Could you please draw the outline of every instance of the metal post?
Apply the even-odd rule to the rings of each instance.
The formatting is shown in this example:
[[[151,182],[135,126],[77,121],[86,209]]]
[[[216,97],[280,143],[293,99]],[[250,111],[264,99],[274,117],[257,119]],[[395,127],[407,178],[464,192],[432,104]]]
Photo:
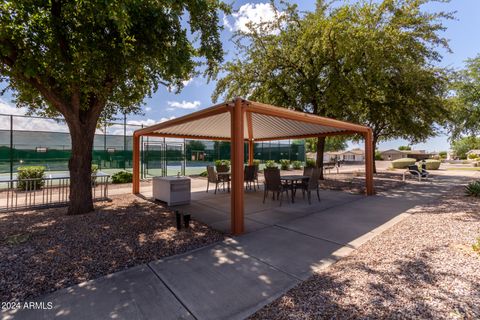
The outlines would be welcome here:
[[[143,161],[145,156],[144,153],[144,148],[143,135],[140,140],[140,149],[141,147],[140,153],[141,157],[139,158],[141,159],[140,166],[140,175],[141,179],[143,179],[145,178],[144,173],[144,165]],[[141,124],[141,128],[143,129],[143,124]]]
[[[124,170],[126,170],[126,159],[127,149],[127,145],[126,128],[126,113],[124,113]]]
[[[186,140],[184,137],[183,148],[183,165],[182,172],[183,170],[182,175],[185,176],[186,176],[186,165],[187,161],[186,156]]]
[[[13,180],[13,152],[14,154],[13,147],[13,115],[10,115],[10,155],[10,180]],[[13,183],[12,181],[12,186],[10,187],[13,187]]]

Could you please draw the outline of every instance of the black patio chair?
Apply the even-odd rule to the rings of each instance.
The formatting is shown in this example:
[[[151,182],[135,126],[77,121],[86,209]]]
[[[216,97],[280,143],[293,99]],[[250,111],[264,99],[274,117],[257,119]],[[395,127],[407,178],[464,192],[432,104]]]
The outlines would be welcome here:
[[[251,190],[253,184],[253,188],[256,192],[256,166],[252,165],[246,165],[244,169],[244,181],[247,187]]]
[[[228,175],[223,176],[219,176],[217,172],[215,171],[215,167],[213,166],[207,166],[207,175],[208,179],[207,184],[207,189],[206,191],[208,194],[210,182],[215,184],[215,193],[214,191],[215,195],[218,189],[218,184],[221,183],[223,184],[223,188],[225,191],[225,183],[227,183],[229,188],[230,179],[229,181]]]
[[[301,188],[302,190],[302,194],[304,199],[305,198],[305,194],[307,194],[307,196],[309,204],[311,204],[311,193],[312,191],[316,191],[318,201],[321,201],[319,191],[319,181],[318,183],[321,168],[313,168],[310,172],[309,179],[305,181],[302,181],[302,183],[295,186],[296,188],[294,189]]]
[[[283,192],[287,192],[287,200],[288,198],[288,190],[282,183],[280,174],[280,170],[277,168],[266,168],[264,171],[264,175],[265,179],[264,184],[264,193],[263,204],[270,191],[273,193],[273,200],[275,200],[275,194],[277,194],[277,200],[280,199],[280,207],[282,204]]]

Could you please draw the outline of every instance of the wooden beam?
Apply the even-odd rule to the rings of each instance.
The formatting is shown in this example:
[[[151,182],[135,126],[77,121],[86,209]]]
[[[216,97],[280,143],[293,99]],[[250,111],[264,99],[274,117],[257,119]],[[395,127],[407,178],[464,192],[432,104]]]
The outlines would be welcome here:
[[[140,192],[140,136],[135,136],[134,134],[133,139],[133,168],[132,189],[132,193],[135,194],[139,194]]]
[[[135,131],[133,135],[145,135],[154,131],[170,127],[176,125],[178,125],[209,117],[229,111],[229,105],[226,103],[222,103],[217,105],[216,105],[184,116],[157,124],[141,129]]]
[[[283,136],[264,138],[258,138],[254,140],[257,141],[265,141],[280,140],[295,139],[299,139],[312,138],[322,136],[326,137],[330,136],[347,135],[361,134],[361,133],[354,131],[337,131],[339,132],[335,132],[321,133],[311,134]]]
[[[252,140],[248,140],[248,163],[249,165],[253,165],[254,163],[254,141]]]
[[[247,107],[247,112],[257,113],[271,116],[303,122],[327,126],[336,128],[341,129],[353,131],[360,133],[364,133],[368,131],[368,127],[352,123],[319,116],[291,110],[257,102],[249,101],[249,105]]]
[[[153,133],[142,134],[142,136],[154,137],[175,138],[190,139],[209,140],[228,141],[232,140],[230,138],[222,137],[209,136],[195,135],[186,135],[170,134],[151,132]]]
[[[231,171],[232,175],[231,200],[231,233],[234,235],[241,235],[244,231],[244,180],[244,122],[244,115],[243,100],[236,97],[234,106],[231,112]]]
[[[374,195],[373,169],[373,163],[375,160],[373,154],[373,137],[372,130],[370,129],[364,134],[365,140],[365,172],[366,194],[369,196]]]
[[[246,112],[246,117],[248,133],[248,163],[249,165],[253,165],[254,155],[254,145],[253,138],[254,140],[253,129],[252,115],[250,112]]]

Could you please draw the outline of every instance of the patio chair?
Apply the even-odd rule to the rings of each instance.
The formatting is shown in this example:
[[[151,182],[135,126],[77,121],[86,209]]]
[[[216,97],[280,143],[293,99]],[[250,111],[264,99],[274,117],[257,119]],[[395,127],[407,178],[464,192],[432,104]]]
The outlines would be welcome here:
[[[308,182],[308,180],[306,179],[295,183],[294,190],[295,193],[297,189],[305,189]],[[303,172],[303,176],[306,176],[311,177],[313,170],[317,168],[311,167],[304,167]]]
[[[275,194],[277,194],[277,200],[280,199],[280,207],[282,204],[283,192],[287,192],[287,200],[288,198],[288,189],[283,185],[281,181],[280,170],[277,168],[268,168],[264,170],[265,181],[264,182],[264,193],[263,204],[270,191],[273,193],[273,200],[275,200]]]
[[[256,176],[255,178],[256,172],[256,166],[252,165],[246,165],[244,169],[244,182],[246,183],[246,187],[248,187],[251,191],[252,187],[252,183],[253,184],[253,188],[256,192]]]
[[[214,193],[216,194],[218,188],[218,184],[221,183],[223,184],[223,188],[225,191],[225,182],[227,182],[229,187],[230,180],[227,178],[220,178],[215,170],[214,166],[207,166],[207,178],[208,176],[207,185],[207,189],[206,191],[208,194],[210,182],[215,184],[215,191]]]
[[[417,165],[409,165],[407,170],[403,173],[403,180],[404,182],[406,178],[406,174],[409,174],[414,177],[417,177],[419,182],[423,179],[421,178],[427,179],[429,175],[429,173],[422,165],[422,169],[420,170]]]
[[[311,204],[311,193],[312,191],[316,191],[318,201],[321,201],[319,193],[319,181],[318,183],[321,168],[312,168],[311,172],[310,177],[307,181],[301,182],[303,183],[297,186],[302,189],[303,198],[305,198],[305,194],[307,194],[307,196],[309,204]]]
[[[259,166],[255,166],[255,169],[254,178],[258,189],[260,189],[259,180],[258,174],[259,170]]]

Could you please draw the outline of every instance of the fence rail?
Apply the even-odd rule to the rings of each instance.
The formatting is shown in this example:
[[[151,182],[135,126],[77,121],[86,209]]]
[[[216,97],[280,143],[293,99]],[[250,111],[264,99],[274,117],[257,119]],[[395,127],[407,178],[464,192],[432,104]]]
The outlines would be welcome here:
[[[2,181],[4,188],[0,188],[0,212],[7,212],[32,209],[67,205],[69,202],[69,194],[70,178],[67,176],[57,176],[55,177],[49,177],[30,179],[11,179]],[[106,174],[100,173],[92,177],[92,192],[93,200],[96,201],[108,199],[108,186],[110,176]]]

